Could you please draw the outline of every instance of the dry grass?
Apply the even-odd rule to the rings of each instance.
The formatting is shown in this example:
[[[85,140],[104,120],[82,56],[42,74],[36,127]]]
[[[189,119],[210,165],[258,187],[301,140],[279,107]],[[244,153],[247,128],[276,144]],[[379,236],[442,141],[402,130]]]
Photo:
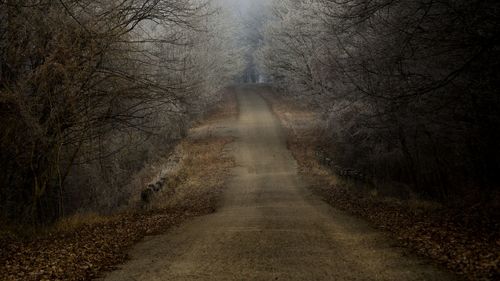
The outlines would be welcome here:
[[[214,136],[201,139],[187,139],[181,142],[182,149],[185,153],[180,163],[180,169],[174,174],[170,175],[170,183],[166,190],[159,195],[153,202],[154,208],[207,208],[211,210],[215,209],[218,197],[222,191],[230,169],[234,164],[233,160],[223,153],[224,147],[233,140],[228,137],[212,137]]]
[[[179,144],[179,151],[181,151],[182,156],[180,160],[178,169],[173,173],[168,175],[169,180],[169,184],[164,192],[160,193],[153,202],[152,206],[155,208],[183,208],[188,209],[203,206],[209,211],[215,210],[218,199],[229,173],[230,168],[234,166],[234,160],[224,153],[224,147],[233,141],[232,137],[224,136],[217,133],[217,126],[225,122],[229,122],[237,117],[238,111],[237,101],[233,91],[227,91],[224,95],[221,103],[216,107],[202,120],[190,130],[189,136]]]
[[[233,162],[224,152],[224,146],[233,140],[227,137],[199,134],[197,138],[188,138],[180,142],[178,149],[182,156],[178,167],[170,177],[169,192],[164,192],[154,200],[152,208],[145,212],[138,209],[132,209],[110,216],[103,216],[93,213],[77,214],[63,219],[43,232],[37,231],[35,236],[25,230],[19,230],[27,235],[24,239],[15,234],[17,230],[8,230],[0,239],[0,280],[90,280],[125,260],[127,250],[135,243],[141,240],[144,236],[163,233],[167,229],[192,217],[206,214],[214,211]],[[234,118],[237,113],[234,99],[228,94],[222,106],[207,118],[207,122],[217,123],[229,118]],[[157,167],[146,173],[150,179],[155,177],[152,171],[160,171]],[[200,122],[198,126],[206,126],[205,122]]]

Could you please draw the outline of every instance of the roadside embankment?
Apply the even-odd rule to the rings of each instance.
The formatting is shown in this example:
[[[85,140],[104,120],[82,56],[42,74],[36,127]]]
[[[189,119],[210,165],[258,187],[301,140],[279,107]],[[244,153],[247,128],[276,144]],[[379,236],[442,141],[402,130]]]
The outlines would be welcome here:
[[[287,143],[299,165],[300,172],[312,190],[335,208],[348,212],[369,221],[373,226],[391,233],[402,245],[410,248],[420,255],[427,257],[470,280],[498,280],[500,276],[500,218],[495,211],[479,206],[453,207],[417,198],[404,199],[380,195],[376,188],[365,186],[359,182],[355,182],[335,173],[330,167],[322,164],[317,151],[320,141],[320,116],[312,110],[308,110],[289,99],[270,91],[265,97],[289,134]]]
[[[41,232],[37,229],[37,234],[3,231],[0,241],[0,280],[89,280],[99,276],[102,272],[110,270],[127,259],[127,252],[130,247],[146,236],[162,233],[169,228],[195,216],[211,213],[216,209],[219,197],[225,185],[233,161],[224,151],[225,146],[232,141],[232,138],[210,134],[203,131],[222,120],[234,118],[238,115],[236,100],[232,94],[228,94],[221,105],[194,126],[189,136],[180,142],[175,150],[178,155],[178,166],[172,173],[162,176],[168,177],[168,184],[159,192],[145,202],[140,193],[136,194],[131,200],[130,207],[125,211],[108,216],[93,214],[78,214],[65,218],[49,228]]]

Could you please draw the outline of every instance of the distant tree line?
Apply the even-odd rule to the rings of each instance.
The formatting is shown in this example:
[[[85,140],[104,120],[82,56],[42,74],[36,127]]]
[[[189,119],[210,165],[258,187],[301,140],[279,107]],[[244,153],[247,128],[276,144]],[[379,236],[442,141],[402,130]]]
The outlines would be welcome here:
[[[226,12],[208,1],[195,0],[1,0],[0,8],[0,219],[38,223],[50,221],[78,209],[112,210],[125,203],[133,191],[124,188],[136,172],[165,152],[182,136],[193,117],[201,114],[220,98],[220,91],[239,71],[242,65],[240,51],[232,45],[232,29]]]
[[[442,199],[491,200],[500,183],[500,105],[499,85],[500,55],[500,2],[491,0],[283,0],[275,1],[258,56],[260,67],[284,92],[293,94],[296,99],[322,111],[326,120],[323,127],[323,146],[338,165],[359,170],[380,184],[397,183],[433,198]]]

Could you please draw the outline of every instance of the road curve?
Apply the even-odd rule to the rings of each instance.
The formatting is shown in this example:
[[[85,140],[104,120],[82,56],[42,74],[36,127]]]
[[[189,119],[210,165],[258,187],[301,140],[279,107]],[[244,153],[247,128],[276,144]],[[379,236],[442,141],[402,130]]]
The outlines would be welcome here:
[[[286,146],[284,132],[260,94],[265,94],[265,88],[254,86],[243,86],[236,88],[240,112],[238,120],[222,129],[224,133],[231,132],[237,139],[229,148],[237,163],[218,212],[192,220],[160,236],[149,237],[132,249],[129,261],[116,271],[109,273],[103,280],[113,281],[142,280],[146,281],[169,280],[341,280],[453,280],[451,276],[442,272],[425,261],[407,253],[382,233],[372,228],[364,222],[334,209],[307,191],[297,172],[296,163]]]

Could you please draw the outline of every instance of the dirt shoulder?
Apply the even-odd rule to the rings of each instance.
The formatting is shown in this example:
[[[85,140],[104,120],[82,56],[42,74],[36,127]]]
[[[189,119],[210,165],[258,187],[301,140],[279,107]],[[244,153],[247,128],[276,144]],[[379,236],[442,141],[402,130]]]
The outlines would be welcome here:
[[[147,236],[162,233],[173,226],[177,225],[190,218],[211,213],[216,209],[220,195],[226,183],[227,177],[234,162],[225,152],[225,146],[233,141],[231,137],[217,136],[198,132],[202,128],[237,116],[237,105],[234,96],[227,94],[223,104],[208,115],[193,128],[189,137],[179,143],[177,150],[181,151],[179,167],[170,177],[168,190],[157,195],[147,207],[141,206],[142,210],[132,210],[111,216],[103,216],[88,214],[74,216],[63,221],[35,238],[23,239],[17,236],[5,236],[0,241],[0,280],[89,280],[99,276],[104,272],[111,270],[127,259],[127,253],[130,247]]]
[[[288,137],[287,144],[298,163],[300,172],[313,192],[319,195],[327,202],[335,208],[346,211],[369,222],[375,227],[386,231],[398,240],[402,246],[407,247],[422,256],[427,257],[444,266],[450,271],[458,274],[469,280],[498,280],[500,276],[500,227],[499,218],[495,213],[485,209],[481,206],[469,206],[465,208],[448,207],[438,204],[417,199],[403,200],[381,196],[374,190],[356,187],[350,182],[336,175],[328,168],[322,165],[317,158],[315,149],[318,145],[318,124],[319,117],[313,112],[275,94],[265,95],[274,112],[287,130]]]

